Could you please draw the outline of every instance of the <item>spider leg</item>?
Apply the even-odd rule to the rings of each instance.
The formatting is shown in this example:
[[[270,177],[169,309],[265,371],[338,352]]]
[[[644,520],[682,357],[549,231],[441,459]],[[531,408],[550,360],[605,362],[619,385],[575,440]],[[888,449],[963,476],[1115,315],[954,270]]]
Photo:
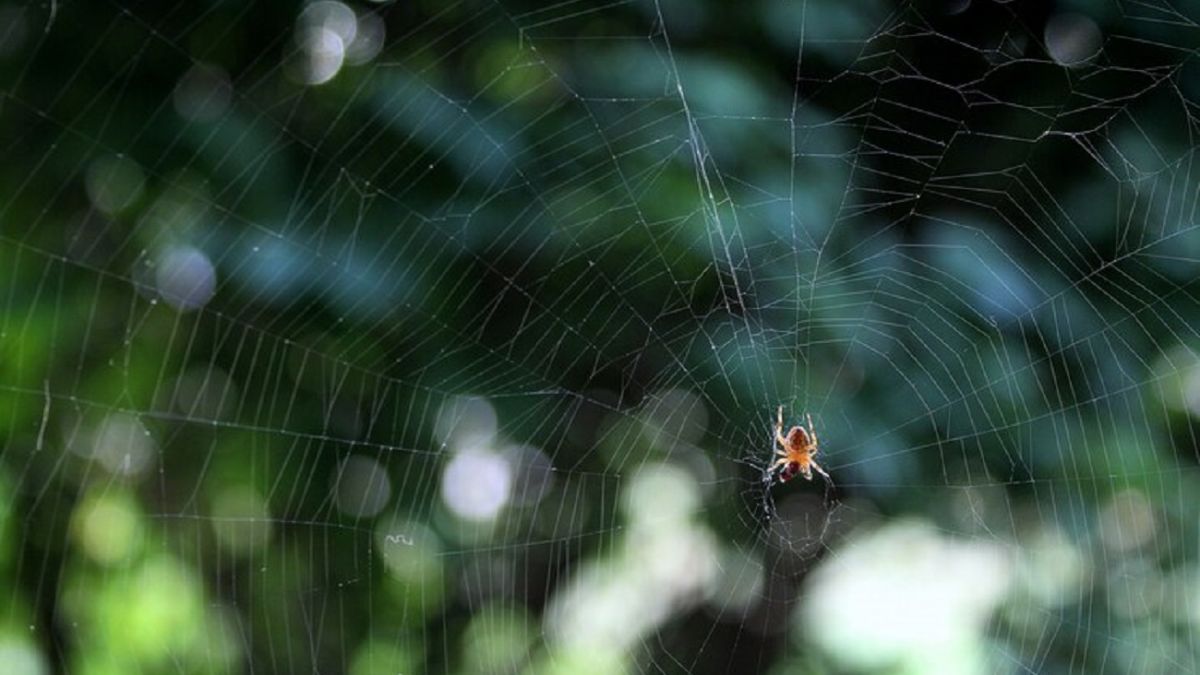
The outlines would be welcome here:
[[[816,455],[818,451],[818,438],[810,414],[806,413],[806,416],[808,424],[808,433],[811,438],[811,442],[812,446],[811,455]]]
[[[828,481],[832,482],[832,479],[828,473],[814,461],[810,459],[809,466],[821,475]]]
[[[783,406],[779,405],[777,412],[777,419],[775,427],[775,436],[776,442],[780,444],[785,451],[787,450],[789,446],[788,442],[782,432],[783,430]]]

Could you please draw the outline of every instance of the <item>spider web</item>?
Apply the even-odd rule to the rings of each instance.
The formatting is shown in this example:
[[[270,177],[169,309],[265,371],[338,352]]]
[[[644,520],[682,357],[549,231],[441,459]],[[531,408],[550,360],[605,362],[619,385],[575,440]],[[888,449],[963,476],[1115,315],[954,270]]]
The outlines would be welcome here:
[[[445,4],[318,2],[287,8],[234,4],[61,3],[0,6],[4,178],[0,182],[0,420],[1,572],[9,582],[0,658],[23,672],[784,672],[1179,672],[1197,669],[1196,479],[1198,182],[1195,175],[1198,15],[1181,2],[766,2],[737,7],[669,0],[537,5],[489,0]],[[830,482],[772,479],[774,412],[782,404],[789,426],[812,414]]]

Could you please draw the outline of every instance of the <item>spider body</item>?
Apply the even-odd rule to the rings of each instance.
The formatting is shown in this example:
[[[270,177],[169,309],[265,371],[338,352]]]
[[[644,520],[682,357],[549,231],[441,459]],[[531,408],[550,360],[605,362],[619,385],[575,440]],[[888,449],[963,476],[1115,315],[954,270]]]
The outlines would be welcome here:
[[[768,471],[781,467],[779,478],[780,482],[787,482],[801,473],[808,481],[812,479],[813,470],[829,480],[829,476],[817,463],[814,458],[818,453],[818,439],[810,416],[806,416],[808,424],[806,428],[802,426],[794,426],[784,435],[783,406],[779,406],[775,428],[775,441],[780,447],[776,451],[777,458]]]

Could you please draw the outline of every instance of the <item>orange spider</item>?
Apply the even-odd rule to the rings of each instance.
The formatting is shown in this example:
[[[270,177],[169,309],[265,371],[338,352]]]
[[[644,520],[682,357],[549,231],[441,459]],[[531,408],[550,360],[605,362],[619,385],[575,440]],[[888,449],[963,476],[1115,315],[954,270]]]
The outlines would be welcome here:
[[[777,420],[775,427],[775,441],[782,447],[775,452],[779,457],[771,466],[769,471],[774,471],[776,467],[783,467],[779,477],[781,482],[786,482],[795,477],[797,473],[802,473],[807,480],[812,480],[812,469],[831,481],[830,476],[818,465],[814,458],[818,453],[818,441],[810,415],[806,415],[809,427],[794,426],[783,436],[783,406],[779,406]]]

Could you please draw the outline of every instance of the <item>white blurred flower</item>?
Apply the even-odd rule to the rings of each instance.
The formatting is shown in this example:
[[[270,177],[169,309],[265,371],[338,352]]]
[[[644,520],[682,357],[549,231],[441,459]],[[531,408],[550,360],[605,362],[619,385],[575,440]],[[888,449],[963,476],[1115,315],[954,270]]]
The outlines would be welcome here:
[[[545,615],[546,629],[556,654],[577,652],[627,654],[673,616],[700,602],[710,590],[716,574],[718,548],[710,531],[692,518],[699,499],[699,488],[690,474],[676,466],[660,465],[644,469],[634,477],[622,498],[630,522],[623,545],[615,556],[590,564],[573,576],[553,597]]]
[[[939,673],[969,674],[986,672],[983,638],[988,620],[1006,594],[1011,578],[1008,550],[996,542],[947,538],[923,520],[898,522],[855,539],[820,565],[809,577],[810,589],[799,609],[801,625],[808,639],[849,670],[873,670],[892,668],[889,672],[934,674]]]

